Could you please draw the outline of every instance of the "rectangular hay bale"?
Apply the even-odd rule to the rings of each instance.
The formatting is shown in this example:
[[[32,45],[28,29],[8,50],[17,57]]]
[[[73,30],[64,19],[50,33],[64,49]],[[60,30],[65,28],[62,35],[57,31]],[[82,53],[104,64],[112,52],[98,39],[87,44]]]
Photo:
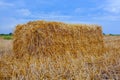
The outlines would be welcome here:
[[[48,56],[49,55],[64,54],[68,52],[73,54],[77,54],[80,53],[84,55],[101,55],[104,51],[104,47],[102,31],[101,27],[97,25],[93,25],[79,24],[78,25],[72,24],[67,24],[59,22],[53,22],[39,21],[35,21],[33,22],[29,22],[26,24],[21,25],[17,25],[16,29],[14,33],[14,37],[13,48],[14,51],[17,56],[21,56],[25,54],[40,55],[44,55]]]

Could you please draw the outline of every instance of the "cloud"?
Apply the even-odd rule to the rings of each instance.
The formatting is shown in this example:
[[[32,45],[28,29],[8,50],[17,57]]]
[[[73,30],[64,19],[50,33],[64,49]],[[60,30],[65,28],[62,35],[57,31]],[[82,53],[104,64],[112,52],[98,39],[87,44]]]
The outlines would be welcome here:
[[[89,8],[87,7],[88,10],[84,13],[89,13],[86,15],[85,16],[90,18],[91,20],[104,21],[120,21],[120,0],[105,0],[104,0],[101,5],[101,2],[98,6],[97,4],[95,8],[91,8],[91,7]],[[80,8],[75,9],[79,12],[80,11],[81,13],[82,9]]]
[[[0,7],[9,7],[14,6],[14,4],[5,2],[0,1]]]
[[[120,0],[107,0],[105,5],[104,6],[104,10],[105,10],[112,13],[117,14],[119,14],[120,12]]]
[[[29,9],[26,9],[22,8],[24,9],[19,9],[16,11],[19,15],[23,16],[27,16],[31,15],[31,13]]]
[[[119,21],[120,20],[120,16],[108,15],[106,16],[102,15],[100,16],[96,16],[92,17],[93,20],[97,20],[108,21]]]
[[[29,20],[21,18],[18,19],[13,17],[7,17],[9,18],[5,18],[1,20],[0,18],[0,22],[2,22],[0,25],[0,33],[8,33],[13,32],[16,26],[16,25],[25,23],[29,21]]]
[[[66,18],[67,19],[71,17],[72,16],[64,15],[58,15],[46,14],[39,14],[37,15],[31,15],[31,19],[32,18],[45,19],[65,19]]]
[[[36,3],[43,4],[48,4],[46,5],[52,4],[56,1],[54,0],[50,0],[52,1],[47,0],[43,0],[39,1],[40,0],[35,0]]]
[[[27,12],[26,15],[28,12],[29,16],[22,17],[24,18],[29,19],[32,20],[30,19],[37,20],[42,20],[40,19],[45,20],[67,20],[72,18],[73,17],[69,15],[65,15],[58,11],[44,12],[45,11],[38,12],[34,12],[36,13],[32,12],[24,11]]]
[[[84,11],[82,8],[77,8],[73,11],[76,13],[80,13]]]

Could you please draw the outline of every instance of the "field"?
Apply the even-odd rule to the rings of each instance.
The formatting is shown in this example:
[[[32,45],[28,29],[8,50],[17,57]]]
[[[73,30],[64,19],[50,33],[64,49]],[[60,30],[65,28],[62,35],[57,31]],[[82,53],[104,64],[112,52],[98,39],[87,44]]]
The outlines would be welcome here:
[[[12,35],[6,34],[0,34],[0,37],[7,40],[11,40],[12,39]]]
[[[64,70],[61,69],[63,68],[60,68],[61,70],[52,69],[52,63],[51,66],[49,65],[53,71],[50,71],[53,73],[49,73],[49,71],[44,70],[46,68],[43,68],[43,70],[42,72],[39,67],[40,65],[40,60],[32,57],[25,57],[25,59],[24,61],[14,58],[14,55],[12,51],[12,40],[5,40],[2,38],[0,38],[0,80],[5,80],[5,78],[9,78],[6,80],[11,80],[9,79],[16,80],[37,80],[58,80],[120,80],[120,36],[104,36],[104,41],[106,48],[107,52],[102,55],[101,57],[97,58],[93,56],[89,56],[89,59],[86,58],[81,55],[79,59],[71,63],[76,64],[78,64],[78,66],[74,65],[74,67],[70,68],[69,66]],[[64,74],[61,74],[61,72],[64,72]],[[48,65],[44,66],[42,67],[46,67]],[[57,74],[59,73],[59,75],[54,75]],[[58,71],[60,72],[56,72],[57,71]],[[61,62],[60,64],[62,64]]]

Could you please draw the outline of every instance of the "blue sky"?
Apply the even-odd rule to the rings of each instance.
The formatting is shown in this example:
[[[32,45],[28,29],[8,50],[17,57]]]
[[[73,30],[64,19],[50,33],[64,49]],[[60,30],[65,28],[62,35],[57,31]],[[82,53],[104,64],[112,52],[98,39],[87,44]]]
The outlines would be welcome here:
[[[120,34],[120,0],[0,0],[0,33],[8,33],[13,32],[14,29],[17,24],[25,23],[29,21],[38,20],[56,21],[60,21],[68,23],[75,23],[92,24],[97,24],[102,26],[103,28],[103,32],[109,34],[109,33],[116,34]]]

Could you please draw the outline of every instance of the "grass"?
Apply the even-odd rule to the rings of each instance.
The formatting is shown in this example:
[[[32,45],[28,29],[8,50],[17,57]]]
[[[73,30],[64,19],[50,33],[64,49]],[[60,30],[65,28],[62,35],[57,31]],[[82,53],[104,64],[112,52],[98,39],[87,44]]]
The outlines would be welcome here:
[[[105,34],[103,35],[115,36],[120,36],[120,34]]]
[[[120,34],[108,34],[111,36],[120,36]]]
[[[13,53],[12,50],[12,40],[0,40],[0,77],[2,78],[6,77],[10,78],[9,77],[13,80],[119,80],[120,78],[120,37],[118,36],[105,36],[104,39],[105,46],[107,47],[107,52],[99,58],[91,55],[92,56],[87,56],[90,58],[85,57],[82,55],[80,55],[78,59],[70,59],[70,61],[71,65],[70,66],[68,61],[68,64],[62,63],[60,61],[54,62],[54,59],[48,59],[48,62],[45,62],[46,61],[46,57],[44,60],[41,55],[42,60],[39,58],[26,55],[24,56],[24,60],[15,58]],[[65,68],[61,67],[61,65],[67,65]],[[70,56],[65,56],[70,58],[72,57]],[[58,57],[56,57],[60,59],[57,60],[60,60],[61,59]],[[44,62],[44,64],[40,64],[43,63]],[[54,68],[55,67],[57,68]]]
[[[12,39],[12,35],[6,34],[2,35],[1,33],[0,37],[6,40],[11,40]]]

